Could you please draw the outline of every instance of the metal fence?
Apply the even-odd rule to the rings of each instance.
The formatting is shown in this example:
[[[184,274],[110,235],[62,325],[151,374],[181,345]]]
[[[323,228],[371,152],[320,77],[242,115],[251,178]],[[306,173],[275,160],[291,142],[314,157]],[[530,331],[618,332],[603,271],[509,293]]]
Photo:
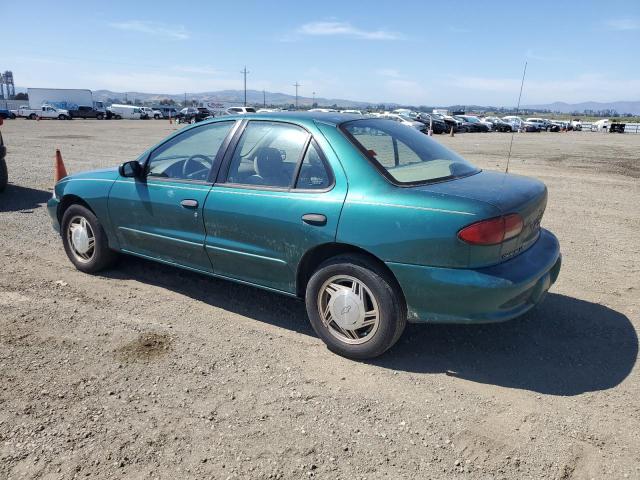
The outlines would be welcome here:
[[[640,123],[625,123],[624,133],[629,133],[640,134]],[[595,123],[582,122],[582,132],[597,132],[596,128]]]
[[[24,105],[28,105],[28,100],[0,100],[0,109],[5,109],[10,110],[17,109],[21,106]]]

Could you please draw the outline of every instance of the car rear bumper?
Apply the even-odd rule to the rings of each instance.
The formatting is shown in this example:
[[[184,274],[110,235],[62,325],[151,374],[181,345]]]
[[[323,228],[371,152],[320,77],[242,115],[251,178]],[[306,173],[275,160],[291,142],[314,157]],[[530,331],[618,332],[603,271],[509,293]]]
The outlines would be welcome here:
[[[475,269],[454,269],[422,266],[396,263],[386,263],[395,275],[407,300],[408,318],[409,322],[454,323],[486,323],[506,321],[522,315],[542,300],[549,287],[556,281],[561,267],[561,257],[558,239],[550,232],[542,228],[539,239],[528,250],[509,260],[490,267]]]

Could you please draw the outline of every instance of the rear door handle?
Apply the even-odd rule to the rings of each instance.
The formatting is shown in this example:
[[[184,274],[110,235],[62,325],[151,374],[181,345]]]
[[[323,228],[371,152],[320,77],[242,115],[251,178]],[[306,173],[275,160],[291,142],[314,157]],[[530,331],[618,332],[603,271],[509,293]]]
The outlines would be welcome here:
[[[313,214],[309,213],[302,216],[302,221],[310,225],[318,226],[322,226],[326,225],[327,221],[327,217],[322,214]]]
[[[180,202],[180,203],[182,207],[187,208],[197,208],[198,206],[198,201],[193,199],[185,199]]]

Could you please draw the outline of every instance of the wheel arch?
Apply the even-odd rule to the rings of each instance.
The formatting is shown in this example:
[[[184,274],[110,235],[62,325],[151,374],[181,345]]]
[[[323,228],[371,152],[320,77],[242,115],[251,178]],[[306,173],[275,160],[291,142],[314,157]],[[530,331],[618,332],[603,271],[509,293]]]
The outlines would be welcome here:
[[[296,293],[298,297],[304,298],[307,284],[309,280],[320,264],[329,259],[344,254],[356,254],[365,257],[373,263],[386,274],[389,280],[393,282],[394,286],[398,291],[405,306],[406,306],[406,300],[400,284],[392,271],[381,259],[366,250],[351,244],[332,242],[319,245],[307,251],[303,256],[298,265],[296,276]]]
[[[57,208],[57,216],[59,225],[62,225],[62,219],[66,210],[73,205],[81,205],[88,209],[97,217],[95,210],[83,199],[77,195],[73,194],[67,194],[62,197]]]

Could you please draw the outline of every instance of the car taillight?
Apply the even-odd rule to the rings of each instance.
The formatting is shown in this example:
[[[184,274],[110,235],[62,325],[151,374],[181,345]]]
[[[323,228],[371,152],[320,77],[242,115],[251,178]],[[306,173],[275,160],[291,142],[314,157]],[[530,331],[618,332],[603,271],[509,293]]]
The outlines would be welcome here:
[[[515,237],[521,233],[523,226],[523,221],[519,214],[510,214],[505,216],[488,219],[474,223],[462,229],[458,233],[458,238],[469,244],[478,245],[493,245],[498,244]]]

